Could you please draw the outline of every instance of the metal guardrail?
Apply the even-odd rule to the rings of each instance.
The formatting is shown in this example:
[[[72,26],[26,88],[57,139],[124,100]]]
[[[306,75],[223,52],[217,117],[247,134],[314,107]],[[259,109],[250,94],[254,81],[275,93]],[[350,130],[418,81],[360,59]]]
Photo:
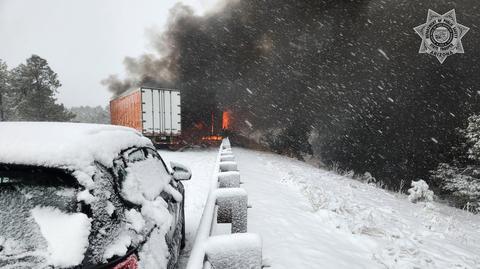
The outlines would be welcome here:
[[[240,175],[228,137],[222,141],[217,157],[210,188],[203,214],[202,215],[193,246],[187,265],[186,269],[202,269],[217,268],[222,269],[233,268],[237,269],[250,268],[262,268],[262,243],[260,237],[256,235],[247,233],[247,226],[248,196],[246,191],[241,187]],[[231,223],[231,234],[227,235],[212,236],[216,223]]]

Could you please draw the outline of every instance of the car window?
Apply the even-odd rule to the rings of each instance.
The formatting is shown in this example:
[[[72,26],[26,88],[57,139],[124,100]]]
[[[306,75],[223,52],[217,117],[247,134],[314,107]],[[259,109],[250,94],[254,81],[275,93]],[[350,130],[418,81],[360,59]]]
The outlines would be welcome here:
[[[133,149],[135,150],[128,151],[126,154],[126,159],[127,163],[132,163],[140,161],[147,159],[146,158],[144,151],[141,149]]]
[[[161,157],[159,153],[155,150],[150,148],[146,148],[145,150],[147,154],[147,157],[152,157],[156,158],[160,160],[166,173],[171,174],[171,169],[169,168]]]
[[[7,203],[12,200],[21,201],[21,204],[11,205],[17,208],[21,206],[27,208],[37,206],[50,206],[69,211],[74,211],[76,206],[75,199],[73,199],[78,191],[78,185],[76,180],[69,172],[59,169],[31,166],[24,166],[0,164],[0,201],[4,209],[3,202]]]
[[[141,205],[147,200],[152,201],[156,199],[170,182],[171,180],[171,175],[167,170],[161,159],[150,155],[145,160],[132,163],[128,163],[125,170],[126,174],[121,180],[120,186],[121,190],[120,192],[123,198],[127,201],[137,205]]]
[[[66,171],[59,169],[31,166],[10,165],[0,164],[0,183],[2,186],[9,185],[13,185],[21,187],[26,185],[33,186],[53,186],[76,187],[76,179]]]
[[[160,158],[160,156],[158,152],[157,151],[150,148],[145,148],[146,154],[147,152],[147,157],[151,156],[156,158]]]
[[[32,211],[38,208],[52,208],[61,212],[75,213],[77,209],[77,202],[76,198],[79,191],[75,184],[76,180],[66,171],[59,169],[25,166],[17,166],[0,164],[0,239],[6,240],[10,243],[0,249],[0,268],[6,266],[3,262],[19,255],[26,258],[33,264],[37,264],[43,262],[42,257],[38,256],[42,249],[46,249],[46,241],[40,233],[38,225],[32,215]]]

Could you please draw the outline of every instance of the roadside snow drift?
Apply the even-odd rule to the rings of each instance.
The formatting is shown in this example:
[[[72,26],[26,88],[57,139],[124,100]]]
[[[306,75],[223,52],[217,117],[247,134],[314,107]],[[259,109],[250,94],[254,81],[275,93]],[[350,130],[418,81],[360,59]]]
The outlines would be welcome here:
[[[91,220],[83,213],[64,213],[57,209],[50,207],[37,207],[31,210],[32,215],[35,221],[39,226],[42,236],[47,240],[49,256],[47,259],[50,265],[63,268],[77,265],[81,263],[84,257],[84,254],[88,246],[88,239],[90,232],[90,224]]]
[[[249,231],[258,233],[263,236],[266,257],[270,257],[273,268],[479,268],[480,260],[480,217],[439,203],[411,203],[406,195],[386,191],[309,165],[295,160],[271,154],[236,149],[240,172],[247,183],[243,186],[248,190],[253,207],[249,212]]]
[[[248,210],[248,232],[260,234],[263,242],[263,255],[272,268],[309,268],[349,269],[362,268],[371,269],[382,268],[480,268],[480,217],[436,202],[419,202],[415,204],[409,201],[407,195],[389,192],[378,188],[289,158],[267,153],[234,148],[236,159],[242,180],[249,195],[249,202],[254,207]],[[204,166],[205,161],[213,157],[210,151],[202,153],[192,152],[161,153],[172,160],[187,164],[198,170],[204,176],[186,183],[186,211],[187,221],[198,223],[200,209],[204,204],[205,195],[200,191],[206,191],[210,182],[207,178]],[[187,227],[192,225],[187,222]],[[187,237],[192,238],[194,234]]]

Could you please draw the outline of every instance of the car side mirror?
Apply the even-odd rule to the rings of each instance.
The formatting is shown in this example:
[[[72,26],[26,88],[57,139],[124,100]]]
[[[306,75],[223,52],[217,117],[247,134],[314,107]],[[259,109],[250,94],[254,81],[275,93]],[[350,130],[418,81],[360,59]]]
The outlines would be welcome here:
[[[172,173],[174,179],[179,181],[182,180],[190,180],[192,176],[191,170],[187,167],[185,165],[174,162],[170,162],[170,165],[173,171],[173,175]]]

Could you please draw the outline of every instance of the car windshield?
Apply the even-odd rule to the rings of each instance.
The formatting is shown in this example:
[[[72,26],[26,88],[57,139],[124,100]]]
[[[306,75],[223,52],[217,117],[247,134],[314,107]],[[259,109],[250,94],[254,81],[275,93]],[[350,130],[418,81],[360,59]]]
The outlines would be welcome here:
[[[75,179],[70,174],[63,170],[59,169],[46,168],[0,164],[0,268],[7,267],[11,263],[22,261],[28,267],[34,264],[38,264],[44,255],[41,252],[47,249],[45,240],[40,233],[40,229],[32,215],[32,211],[36,208],[54,208],[64,212],[74,212],[76,208],[77,185]]]

